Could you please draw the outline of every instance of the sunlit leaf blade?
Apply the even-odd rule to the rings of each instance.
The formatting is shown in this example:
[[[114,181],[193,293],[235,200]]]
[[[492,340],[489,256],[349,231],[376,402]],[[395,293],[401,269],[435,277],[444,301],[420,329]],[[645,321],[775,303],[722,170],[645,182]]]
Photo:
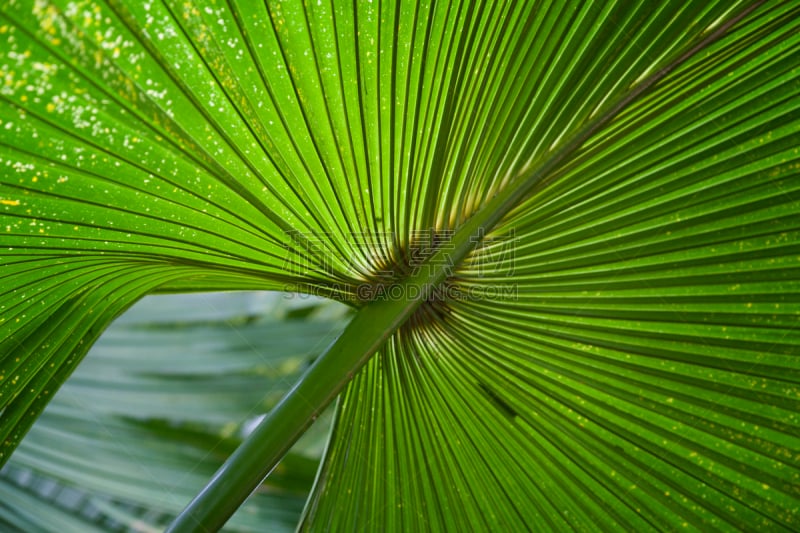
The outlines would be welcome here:
[[[146,292],[242,288],[304,290],[366,306],[377,288],[398,287],[454,233],[480,221],[506,217],[456,270],[360,376],[343,401],[334,440],[305,524],[323,528],[443,529],[604,527],[793,527],[796,479],[797,285],[797,5],[793,2],[484,2],[273,2],[11,2],[0,5],[0,248],[3,283],[0,298],[0,432],[3,462],[47,400],[109,321]],[[611,123],[591,128],[612,110],[623,111]],[[495,210],[493,200],[515,192],[514,201]],[[371,333],[382,340],[392,331],[378,324]]]
[[[279,171],[269,158],[299,157],[292,143],[269,143],[272,149],[259,148],[273,115],[255,116],[236,107],[242,100],[232,96],[243,87],[219,80],[223,63],[212,61],[210,48],[197,46],[210,8],[182,17],[165,5],[148,3],[129,8],[88,2],[8,2],[0,7],[0,70],[3,79],[0,94],[0,205],[2,257],[0,403],[2,412],[0,461],[5,461],[53,390],[65,379],[103,328],[133,301],[154,290],[297,288],[298,284],[334,278],[321,257],[340,257],[323,247],[302,244],[320,228],[309,228],[301,196],[308,195],[292,173],[306,168],[299,163]],[[260,104],[266,103],[263,82],[248,97]],[[285,77],[286,64],[270,65],[271,77]],[[249,59],[252,69],[263,60]],[[300,116],[295,100],[291,114]],[[291,120],[288,129],[303,125]]]
[[[444,292],[450,299],[422,309],[352,383],[340,405],[331,446],[303,527],[324,530],[382,527],[391,530],[683,530],[795,530],[800,522],[800,418],[800,354],[799,169],[800,45],[797,5],[768,5],[666,79],[653,93],[633,104],[500,225],[454,274]],[[589,104],[592,85],[557,92],[564,104],[540,109],[570,117]],[[641,35],[625,34],[631,55],[652,34],[643,29]],[[613,40],[590,50],[593,58],[607,48],[624,57]],[[653,31],[684,31],[661,23]]]
[[[93,347],[86,360],[50,404],[0,477],[0,523],[7,522],[9,530],[128,530],[161,530],[203,484],[222,460],[233,450],[255,417],[269,410],[290,386],[310,360],[339,332],[347,319],[342,307],[306,299],[292,299],[277,293],[232,293],[147,297],[110,328]],[[315,475],[327,428],[322,424],[288,455],[268,482],[229,523],[231,531],[293,530]]]

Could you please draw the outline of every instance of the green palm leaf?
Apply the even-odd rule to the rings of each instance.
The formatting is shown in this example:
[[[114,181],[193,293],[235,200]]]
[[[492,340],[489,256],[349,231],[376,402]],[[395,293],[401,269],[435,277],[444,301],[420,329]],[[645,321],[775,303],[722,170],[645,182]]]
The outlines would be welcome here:
[[[166,3],[10,3],[2,7],[0,137],[3,273],[0,397],[3,461],[105,325],[147,292],[250,288],[301,291],[340,299],[361,309],[346,330],[223,472],[253,470],[232,499],[207,491],[176,528],[194,527],[193,519],[223,521],[279,456],[365,362],[340,403],[333,437],[303,524],[307,528],[469,529],[574,528],[795,528],[798,508],[798,359],[798,73],[800,9],[795,2],[627,3],[371,3]]]

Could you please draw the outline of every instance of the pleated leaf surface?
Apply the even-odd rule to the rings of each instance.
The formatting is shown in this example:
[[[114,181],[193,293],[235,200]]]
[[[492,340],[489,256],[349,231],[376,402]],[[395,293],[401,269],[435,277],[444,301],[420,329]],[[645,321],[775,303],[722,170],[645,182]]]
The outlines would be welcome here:
[[[352,2],[39,2],[6,2],[0,22],[0,120],[2,272],[0,398],[4,461],[38,412],[110,320],[147,292],[250,288],[312,292],[365,307],[374,299],[408,297],[384,290],[422,268],[474,217],[497,218],[471,252],[354,380],[340,402],[334,434],[302,527],[337,530],[710,529],[789,530],[798,528],[798,355],[800,183],[798,172],[800,9],[796,2]],[[489,215],[492,198],[514,190],[524,191]]]

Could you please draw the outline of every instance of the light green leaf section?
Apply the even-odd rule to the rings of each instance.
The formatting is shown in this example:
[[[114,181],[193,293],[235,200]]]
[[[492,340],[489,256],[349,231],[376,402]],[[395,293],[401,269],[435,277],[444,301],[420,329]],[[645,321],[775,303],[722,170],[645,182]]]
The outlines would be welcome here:
[[[312,359],[338,334],[348,320],[343,306],[273,293],[221,293],[146,297],[110,327],[92,349],[84,362],[41,416],[0,477],[0,523],[5,531],[68,531],[114,530],[161,531],[238,444],[256,418],[271,409]],[[322,419],[286,457],[267,484],[233,517],[226,529],[232,531],[292,531],[299,517],[327,437],[328,419]]]
[[[334,436],[303,526],[310,529],[460,530],[671,529],[798,528],[798,316],[800,309],[798,225],[799,8],[796,2],[337,2],[11,1],[0,5],[0,452],[4,463],[49,399],[110,321],[146,293],[222,289],[276,289],[310,292],[364,306],[370,299],[408,297],[387,292],[446,255],[452,234],[488,219],[483,240],[357,377],[340,403]],[[150,414],[175,397],[127,395],[121,381],[117,397]],[[247,393],[225,389],[223,409],[234,412]],[[585,127],[613,109],[622,112],[597,131]],[[117,361],[103,371],[111,384],[127,366]],[[151,342],[184,342],[160,332]]]
[[[345,531],[353,527],[399,531],[645,530],[735,530],[792,531],[800,525],[800,395],[800,247],[797,240],[800,227],[800,79],[797,5],[765,5],[713,46],[695,56],[596,135],[493,231],[454,273],[447,286],[448,301],[436,303],[406,325],[351,384],[341,404],[329,453],[307,512],[304,529]],[[637,14],[638,30],[620,30],[618,42],[603,34],[587,51],[593,63],[604,49],[613,50],[621,69],[652,55],[641,43],[656,43],[658,32],[684,32],[654,11],[651,25]],[[565,103],[533,109],[531,113],[561,113],[565,125],[583,109],[593,111],[593,88],[601,97],[620,77],[571,69],[577,78],[586,73],[585,88],[577,81],[556,93]],[[561,56],[542,56],[537,49],[528,59],[533,69]],[[531,143],[547,137],[533,128]]]

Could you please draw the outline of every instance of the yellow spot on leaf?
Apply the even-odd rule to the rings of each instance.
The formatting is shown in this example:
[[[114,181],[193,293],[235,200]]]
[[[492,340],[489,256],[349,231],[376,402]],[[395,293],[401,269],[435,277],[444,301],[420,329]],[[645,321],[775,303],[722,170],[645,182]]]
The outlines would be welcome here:
[[[9,206],[16,206],[20,205],[20,201],[18,200],[10,200],[2,199],[1,201],[0,199],[0,204],[6,205]]]

